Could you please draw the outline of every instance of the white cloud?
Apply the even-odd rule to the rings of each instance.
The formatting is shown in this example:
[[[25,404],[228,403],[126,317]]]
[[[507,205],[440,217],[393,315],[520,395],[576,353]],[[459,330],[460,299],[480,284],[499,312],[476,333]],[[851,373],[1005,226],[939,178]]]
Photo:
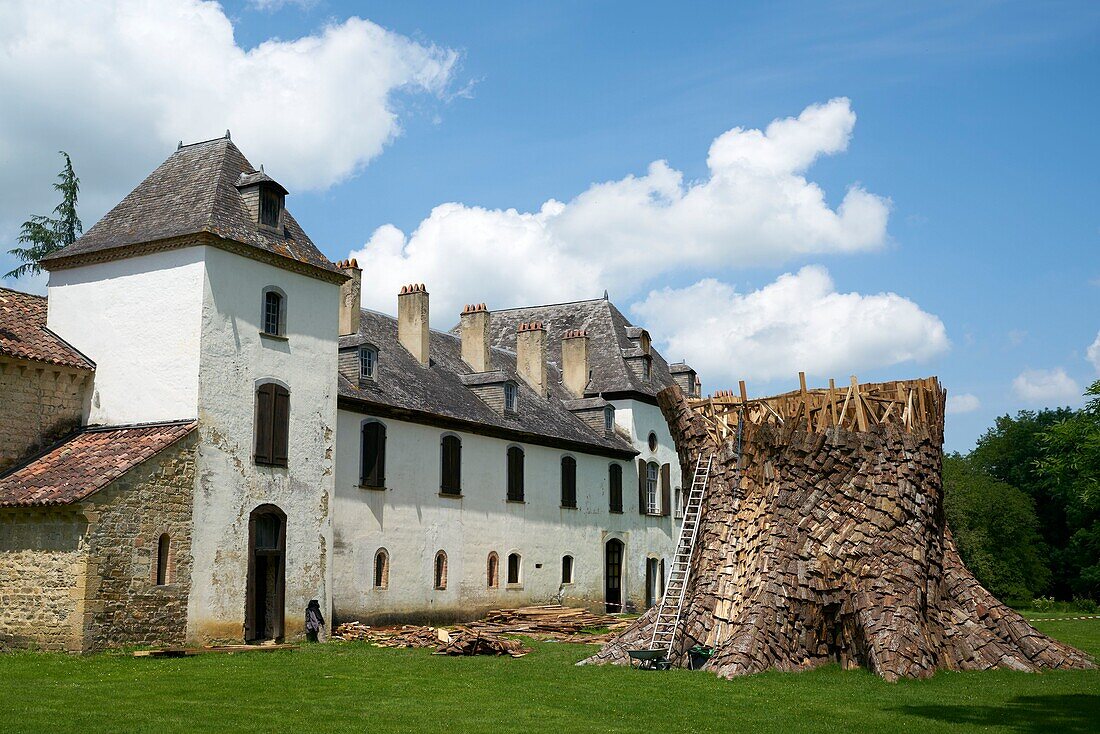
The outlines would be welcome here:
[[[89,225],[174,149],[177,140],[193,141],[220,136],[227,128],[255,165],[261,163],[291,190],[322,189],[349,178],[376,156],[401,130],[393,95],[402,91],[443,95],[454,75],[458,55],[454,51],[420,43],[357,17],[328,25],[313,35],[288,40],[269,39],[248,50],[237,43],[232,23],[218,3],[195,0],[99,0],[95,2],[18,0],[0,3],[0,150],[0,234],[11,235],[30,213],[48,213],[55,203],[51,183],[61,164],[56,150],[67,149],[82,180],[82,211]]]
[[[308,9],[314,6],[318,0],[248,0],[249,4],[257,10],[266,11],[276,11],[288,5],[295,5],[303,9]]]
[[[980,402],[977,396],[969,393],[955,395],[949,394],[946,409],[946,413],[949,415],[970,413],[976,410],[980,407]]]
[[[708,178],[690,182],[663,160],[652,163],[645,174],[593,185],[567,203],[550,199],[536,212],[523,212],[446,203],[436,207],[410,236],[389,225],[379,228],[362,250],[351,253],[372,275],[379,287],[363,291],[366,305],[391,310],[393,297],[402,282],[425,282],[432,292],[441,324],[452,322],[463,302],[484,301],[496,306],[596,296],[606,287],[620,300],[642,293],[650,282],[675,272],[712,271],[748,265],[777,264],[802,256],[875,250],[886,244],[890,202],[853,184],[835,210],[826,203],[822,189],[802,175],[817,158],[846,150],[856,119],[847,99],[840,98],[806,108],[798,117],[773,121],[765,130],[734,128],[714,139],[707,156]]]
[[[732,286],[713,279],[702,280],[686,288],[655,290],[631,309],[663,344],[668,355],[685,359],[712,382],[729,383],[736,379],[770,379],[795,375],[801,369],[818,376],[832,376],[934,357],[950,346],[943,323],[911,301],[893,293],[869,295],[837,292],[827,271],[819,266],[806,266],[796,273],[787,273],[761,289],[741,295]]]
[[[1077,383],[1068,375],[1062,367],[1050,370],[1025,370],[1013,380],[1013,388],[1016,395],[1021,399],[1030,403],[1036,403],[1073,400],[1081,396],[1081,390]]]
[[[1098,374],[1100,371],[1100,331],[1098,331],[1096,338],[1088,348],[1087,351],[1087,357],[1094,367]]]

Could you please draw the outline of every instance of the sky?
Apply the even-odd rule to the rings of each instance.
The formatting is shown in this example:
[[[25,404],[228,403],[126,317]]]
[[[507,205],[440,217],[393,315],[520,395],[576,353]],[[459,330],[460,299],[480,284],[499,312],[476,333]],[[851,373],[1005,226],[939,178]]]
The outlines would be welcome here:
[[[634,322],[648,327],[665,358],[692,363],[708,392],[746,381],[753,396],[794,389],[804,369],[811,384],[938,375],[949,392],[946,448],[965,452],[1000,414],[1083,402],[1081,392],[1100,375],[1100,156],[1095,130],[1100,106],[1100,5],[1092,2],[799,3],[417,2],[111,0],[95,3],[12,0],[0,8],[0,244],[12,243],[27,215],[48,213],[58,200],[51,186],[66,149],[81,180],[80,213],[87,229],[183,142],[231,134],[243,152],[291,191],[286,205],[330,259],[354,256],[364,269],[364,305],[393,313],[400,284],[424,281],[432,295],[432,324],[449,328],[466,302],[486,302],[492,309],[608,295]],[[3,285],[42,293],[46,281],[26,278]],[[0,254],[0,273],[16,263]]]

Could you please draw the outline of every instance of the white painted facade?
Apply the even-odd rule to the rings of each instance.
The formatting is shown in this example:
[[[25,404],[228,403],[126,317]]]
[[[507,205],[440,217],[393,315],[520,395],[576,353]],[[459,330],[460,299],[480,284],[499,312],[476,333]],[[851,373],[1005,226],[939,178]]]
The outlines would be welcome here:
[[[471,618],[488,609],[549,602],[561,598],[564,604],[603,609],[605,597],[605,543],[614,537],[624,543],[623,586],[628,606],[640,610],[646,606],[646,558],[671,561],[678,527],[673,516],[646,516],[639,513],[637,462],[529,444],[341,410],[338,417],[335,522],[334,614],[336,620],[384,621]],[[672,464],[674,487],[680,473],[665,423],[657,407],[624,400],[616,414],[621,429],[630,428],[633,440],[645,443],[651,429],[667,440],[654,456],[646,445],[641,458]],[[359,487],[360,432],[363,422],[376,420],[387,425],[386,489]],[[462,497],[441,495],[441,439],[450,433],[462,441]],[[517,503],[506,500],[506,450],[516,444],[525,452],[525,502]],[[577,509],[561,507],[561,458],[567,454],[577,461]],[[623,473],[623,512],[610,513],[610,463],[620,463]],[[384,589],[374,585],[374,558],[380,548],[388,553],[388,580]],[[434,558],[440,549],[447,554],[447,588],[434,589]],[[507,585],[507,557],[513,552],[521,555],[521,584]],[[498,586],[490,589],[487,576],[489,553],[498,556]],[[573,583],[562,585],[562,557],[573,556]]]
[[[244,621],[247,572],[248,522],[251,511],[263,504],[274,504],[286,514],[285,585],[285,619],[288,638],[301,632],[306,604],[317,598],[327,619],[330,612],[331,508],[333,488],[336,404],[338,285],[212,248],[206,249],[199,387],[199,454],[194,512],[192,589],[188,612],[189,637],[200,639],[239,639]],[[287,468],[259,466],[252,462],[256,387],[267,379],[279,382],[290,391],[289,455]],[[286,339],[261,336],[262,293],[270,285],[286,293]]]
[[[50,272],[47,326],[97,364],[87,423],[116,425],[197,417],[200,349],[206,247],[191,247]]]
[[[336,405],[338,285],[211,247],[198,246],[50,272],[48,326],[94,360],[97,366],[89,423],[118,425],[198,417],[200,437],[193,516],[191,593],[188,605],[188,638],[240,640],[245,619],[249,513],[262,504],[276,505],[286,516],[285,577],[285,635],[300,634],[306,603],[317,598],[326,617],[329,613],[332,546],[331,509],[334,484]],[[257,466],[253,460],[256,387],[263,381],[277,381],[290,391],[289,452],[287,468]],[[273,285],[286,294],[286,338],[261,336],[263,289]]]

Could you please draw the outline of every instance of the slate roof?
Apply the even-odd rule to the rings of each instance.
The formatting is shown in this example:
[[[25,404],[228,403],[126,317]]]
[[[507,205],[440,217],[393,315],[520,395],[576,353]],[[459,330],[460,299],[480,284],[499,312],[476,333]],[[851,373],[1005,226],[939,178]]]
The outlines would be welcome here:
[[[642,329],[633,325],[608,299],[591,300],[491,311],[490,316],[491,343],[497,348],[515,350],[517,328],[520,323],[535,320],[542,321],[547,333],[548,360],[560,366],[562,336],[567,331],[579,329],[589,332],[589,357],[591,377],[585,395],[628,392],[653,397],[662,389],[673,383],[667,361],[651,346],[652,363],[650,380],[635,375],[625,360],[626,356],[642,354],[639,348],[629,337],[640,336]]]
[[[81,501],[193,431],[198,423],[191,421],[121,427],[87,428],[57,444],[35,458],[0,477],[0,507],[62,505]]]
[[[0,354],[23,359],[86,370],[92,370],[96,367],[89,359],[46,327],[47,313],[47,298],[4,288],[0,288]]]
[[[494,374],[488,381],[513,380],[518,386],[517,414],[513,416],[502,414],[487,405],[463,381],[473,384],[486,381],[480,377],[468,378],[473,372],[462,359],[460,338],[450,333],[431,331],[429,338],[430,366],[424,367],[398,342],[396,318],[369,310],[362,310],[359,334],[339,338],[341,349],[369,343],[379,350],[376,379],[355,384],[341,374],[339,381],[340,398],[363,402],[368,410],[371,406],[414,413],[426,419],[436,418],[474,424],[512,434],[528,442],[549,441],[584,445],[600,451],[630,455],[636,454],[628,441],[617,435],[608,436],[595,431],[566,408],[564,402],[573,398],[560,383],[561,375],[555,368],[547,371],[549,398],[541,398],[516,374],[516,353],[500,349],[492,349],[491,358]]]
[[[73,244],[43,260],[44,267],[63,267],[67,258],[98,253],[137,244],[201,233],[209,233],[274,255],[333,272],[338,270],[318,249],[288,211],[284,210],[282,232],[260,227],[246,206],[237,186],[243,178],[267,181],[271,178],[257,171],[229,138],[221,138],[182,146],[173,153],[115,207]]]

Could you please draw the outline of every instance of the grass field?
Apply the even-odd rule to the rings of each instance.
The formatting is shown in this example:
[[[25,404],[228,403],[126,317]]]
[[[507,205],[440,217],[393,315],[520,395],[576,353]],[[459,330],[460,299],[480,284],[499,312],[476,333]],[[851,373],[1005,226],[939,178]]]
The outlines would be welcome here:
[[[729,681],[688,671],[646,672],[614,667],[573,667],[594,648],[575,644],[533,643],[534,653],[520,659],[440,657],[421,650],[387,650],[360,643],[305,646],[299,651],[205,656],[181,659],[136,659],[119,653],[77,657],[60,654],[22,653],[0,656],[0,732],[63,732],[284,731],[305,734],[348,731],[565,732],[930,732],[943,731],[1100,732],[1100,671],[1025,674],[1003,671],[940,674],[929,680],[889,684],[864,671],[843,671],[834,666],[799,674],[770,673]],[[1038,628],[1100,657],[1100,619],[1036,621]],[[1034,614],[1044,618],[1073,615]]]

